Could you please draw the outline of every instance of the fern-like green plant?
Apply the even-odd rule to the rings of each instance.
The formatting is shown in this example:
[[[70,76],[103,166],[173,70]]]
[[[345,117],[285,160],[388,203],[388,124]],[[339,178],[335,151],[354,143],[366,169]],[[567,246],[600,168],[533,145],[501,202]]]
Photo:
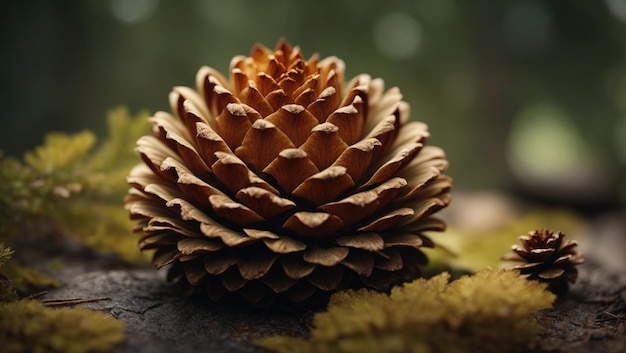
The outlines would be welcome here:
[[[524,350],[537,335],[539,328],[531,315],[538,310],[551,307],[555,297],[545,290],[545,286],[525,279],[512,271],[487,269],[470,276],[465,276],[449,283],[449,275],[444,273],[428,280],[420,279],[393,289],[390,295],[365,289],[337,293],[331,299],[326,311],[316,314],[313,322],[314,328],[309,339],[283,336],[261,338],[257,341],[258,345],[275,352],[340,352],[380,353],[391,352],[515,352]]]

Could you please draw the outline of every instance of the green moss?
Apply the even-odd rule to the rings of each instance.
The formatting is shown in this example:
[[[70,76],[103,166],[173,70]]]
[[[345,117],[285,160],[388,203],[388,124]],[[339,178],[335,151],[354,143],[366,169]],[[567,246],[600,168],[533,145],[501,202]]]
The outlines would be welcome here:
[[[18,265],[13,263],[7,264],[4,272],[11,281],[13,287],[19,292],[23,294],[31,292],[34,290],[40,290],[48,288],[58,287],[60,282],[38,271],[31,268]]]
[[[8,261],[13,253],[12,249],[4,248],[3,243],[0,243],[0,301],[13,301],[18,299],[17,291],[22,294],[30,292],[34,289],[43,289],[52,287],[56,287],[60,284],[56,280],[30,268],[20,266],[14,263]]]
[[[147,260],[150,256],[140,253],[137,246],[138,236],[131,231],[135,226],[135,222],[131,221],[125,209],[119,204],[112,204],[87,200],[76,200],[75,202],[68,204],[64,211],[63,218],[63,224],[58,225],[70,234],[74,235],[82,242],[92,248],[102,251],[112,251],[125,260],[130,262]]]
[[[314,328],[309,339],[280,336],[260,339],[256,344],[276,352],[378,352],[510,352],[523,351],[538,333],[539,327],[531,316],[535,311],[551,307],[555,297],[545,290],[545,286],[525,279],[512,271],[488,269],[450,282],[446,272],[429,280],[420,279],[393,289],[390,295],[369,290],[345,291],[333,295],[326,311],[316,314],[314,318]]]
[[[105,352],[110,350],[117,344],[124,340],[124,323],[100,312],[82,308],[71,309],[67,308],[55,309],[47,307],[36,301],[23,300],[18,302],[8,303],[0,303],[0,342],[2,342],[2,353],[53,353],[57,352],[70,353]]]
[[[128,218],[127,212],[122,206],[122,201],[128,189],[126,178],[130,169],[140,161],[134,150],[137,139],[149,131],[146,112],[131,117],[127,109],[119,107],[108,114],[109,134],[98,146],[94,133],[86,131],[71,135],[60,133],[51,133],[46,136],[44,144],[25,154],[23,162],[0,155],[0,239],[8,239],[14,234],[31,234],[30,226],[37,224],[52,225],[63,233],[99,250],[116,252],[129,261],[146,259],[136,247],[137,237],[132,234],[133,224]]]
[[[5,157],[0,150],[0,240],[7,240],[12,236],[17,233],[20,227],[20,222],[24,222],[25,215],[32,213],[32,209],[36,208],[39,201],[30,195],[30,185],[34,180],[33,176],[34,172],[27,168],[19,161],[13,158]]]
[[[135,225],[129,218],[127,212],[122,206],[122,201],[128,189],[126,178],[131,168],[138,163],[139,159],[134,150],[137,139],[149,131],[150,126],[147,122],[148,113],[144,112],[132,118],[126,108],[118,108],[109,112],[108,119],[109,132],[107,137],[98,148],[88,155],[82,163],[86,174],[83,191],[69,202],[66,202],[62,213],[57,213],[53,221],[57,227],[74,236],[86,244],[96,249],[106,251],[113,251],[128,261],[143,261],[148,257],[137,250],[137,237],[131,232]]]
[[[95,136],[91,131],[84,131],[73,135],[68,135],[61,133],[53,132],[46,134],[44,144],[25,154],[24,158],[25,164],[41,175],[59,175],[60,172],[78,173],[80,171],[76,167],[81,164],[97,140]]]

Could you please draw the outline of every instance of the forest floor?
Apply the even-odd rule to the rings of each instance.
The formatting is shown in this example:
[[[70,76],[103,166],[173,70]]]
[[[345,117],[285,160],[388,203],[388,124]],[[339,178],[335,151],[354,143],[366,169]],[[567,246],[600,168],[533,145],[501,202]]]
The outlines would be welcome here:
[[[48,239],[31,243],[17,244],[15,258],[20,264],[32,267],[50,275],[62,284],[51,290],[43,298],[50,299],[57,298],[107,298],[80,305],[107,313],[126,324],[126,341],[114,349],[114,353],[171,352],[266,352],[252,343],[257,338],[272,335],[306,336],[309,332],[314,310],[295,311],[268,309],[262,310],[226,303],[206,303],[184,298],[173,285],[166,283],[164,271],[156,271],[147,265],[130,265],[119,260],[116,256],[99,254],[75,242],[53,236]],[[626,270],[622,266],[626,248],[618,249],[618,261],[607,261],[604,251],[609,251],[606,246],[587,246],[586,263],[580,267],[578,280],[564,297],[555,302],[553,309],[540,312],[536,318],[545,328],[535,346],[531,347],[532,352],[586,352],[622,353],[626,351]],[[608,237],[618,237],[614,246],[621,247],[625,236],[624,229],[618,228],[603,231],[603,244],[612,244]]]

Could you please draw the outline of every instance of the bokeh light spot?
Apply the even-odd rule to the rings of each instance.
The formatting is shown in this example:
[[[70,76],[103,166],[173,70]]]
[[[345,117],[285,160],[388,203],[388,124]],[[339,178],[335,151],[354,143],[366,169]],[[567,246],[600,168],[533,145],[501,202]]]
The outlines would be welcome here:
[[[626,0],[606,0],[606,4],[608,9],[611,14],[619,20],[626,23]]]
[[[111,0],[111,11],[114,17],[121,22],[127,24],[134,24],[142,22],[150,18],[157,10],[159,4],[159,0]]]
[[[585,143],[571,119],[561,107],[552,103],[534,103],[523,109],[513,121],[509,142],[509,160],[512,171],[520,177],[527,177],[545,180],[552,180],[576,175],[578,170],[586,169],[589,158],[589,152]]]
[[[374,43],[378,50],[384,55],[392,59],[405,59],[414,55],[420,47],[422,39],[422,32],[420,24],[412,17],[404,13],[390,13],[378,19],[373,26],[373,37]]]

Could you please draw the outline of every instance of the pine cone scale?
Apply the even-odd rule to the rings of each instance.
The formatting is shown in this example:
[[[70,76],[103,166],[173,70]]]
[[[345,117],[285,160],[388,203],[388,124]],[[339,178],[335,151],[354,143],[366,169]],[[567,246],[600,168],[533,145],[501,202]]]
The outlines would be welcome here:
[[[369,277],[374,270],[374,262],[375,264],[374,255],[369,251],[365,251],[357,249],[351,249],[348,255],[345,259],[341,261],[341,264],[353,271],[356,274],[363,277]]]
[[[356,235],[349,235],[340,237],[336,239],[337,244],[344,247],[354,248],[359,249],[366,250],[373,253],[374,252],[381,250],[385,248],[385,241],[380,235],[376,233],[371,232],[369,233],[364,233]]]
[[[399,208],[401,209],[396,209],[375,219],[369,223],[359,228],[358,227],[358,231],[365,232],[370,232],[383,231],[391,228],[396,226],[400,222],[406,221],[416,213],[412,208]]]
[[[215,253],[211,256],[203,257],[203,266],[207,273],[211,275],[218,276],[223,273],[238,262],[238,258],[236,257],[226,255],[219,253]]]
[[[284,272],[287,276],[293,279],[298,280],[305,278],[313,272],[317,267],[315,264],[305,261],[302,256],[302,253],[297,253],[295,254],[290,254],[289,256],[285,256],[281,257],[280,261]]]
[[[557,278],[561,276],[565,273],[565,270],[561,268],[551,268],[544,271],[540,272],[537,276],[542,279],[549,280]]]
[[[263,171],[264,174],[270,175],[284,193],[289,194],[305,180],[320,171],[303,149],[293,149],[284,149]]]
[[[280,266],[274,266],[267,274],[260,279],[263,284],[270,288],[273,292],[278,294],[284,292],[288,290],[299,281],[290,277],[283,273]]]
[[[315,287],[316,287],[320,290],[328,292],[333,291],[340,287],[342,281],[347,280],[345,276],[345,266],[334,266],[332,267],[318,266],[310,275],[306,277],[306,280]]]
[[[303,258],[306,262],[327,267],[332,267],[336,265],[342,261],[347,257],[349,253],[349,249],[344,247],[337,247],[325,248],[316,246],[312,246],[307,248],[303,255]]]
[[[268,252],[262,255],[255,254],[255,256],[248,258],[244,261],[239,261],[238,266],[239,272],[243,278],[249,281],[261,278],[265,276],[276,261],[279,257],[279,254]]]
[[[214,252],[222,249],[224,245],[220,242],[212,241],[207,239],[197,238],[185,238],[180,240],[176,243],[178,251],[183,255],[192,255],[208,253]]]
[[[275,253],[284,254],[294,253],[302,251],[306,249],[306,244],[300,241],[291,238],[287,236],[283,235],[278,239],[264,239],[263,241],[266,247]]]
[[[293,214],[287,219],[283,225],[283,228],[291,231],[299,235],[304,238],[309,238],[316,239],[328,237],[334,234],[344,226],[343,221],[338,217],[325,212],[311,212],[301,211]]]

